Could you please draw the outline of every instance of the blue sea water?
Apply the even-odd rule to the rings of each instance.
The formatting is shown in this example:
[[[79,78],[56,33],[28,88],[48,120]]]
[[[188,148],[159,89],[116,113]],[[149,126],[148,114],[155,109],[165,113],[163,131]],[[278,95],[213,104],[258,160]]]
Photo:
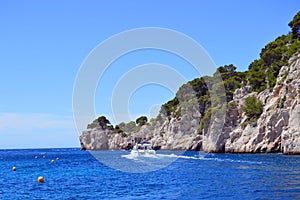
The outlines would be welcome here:
[[[127,158],[129,151],[99,151],[96,157],[104,162],[100,162],[88,152],[77,149],[35,149],[33,150],[0,150],[0,199],[131,199],[300,199],[300,156],[287,156],[279,154],[207,154],[189,151],[185,152],[162,151],[160,159],[148,158],[144,160]],[[154,165],[149,172],[137,171],[132,165],[137,165],[141,169]],[[37,181],[38,176],[43,176],[46,181],[40,185]],[[172,163],[165,161],[173,157]],[[13,166],[17,168],[16,172],[11,170]],[[131,170],[139,173],[130,173]],[[51,159],[56,161],[52,164]]]

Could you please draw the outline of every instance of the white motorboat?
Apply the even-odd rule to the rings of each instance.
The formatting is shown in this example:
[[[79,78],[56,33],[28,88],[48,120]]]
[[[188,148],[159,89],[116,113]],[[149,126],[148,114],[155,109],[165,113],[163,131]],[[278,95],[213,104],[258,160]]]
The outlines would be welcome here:
[[[131,154],[135,156],[147,156],[156,155],[156,154],[155,150],[153,150],[150,143],[148,142],[144,142],[142,143],[137,143],[133,148],[131,151]]]

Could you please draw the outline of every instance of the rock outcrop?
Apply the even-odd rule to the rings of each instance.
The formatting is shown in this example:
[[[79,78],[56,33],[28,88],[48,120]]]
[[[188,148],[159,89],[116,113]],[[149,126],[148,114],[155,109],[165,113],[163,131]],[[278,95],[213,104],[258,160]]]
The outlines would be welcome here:
[[[259,93],[252,91],[250,86],[237,89],[234,94],[232,101],[228,103],[224,121],[218,121],[218,118],[213,118],[209,128],[202,134],[199,129],[202,116],[199,110],[203,109],[192,104],[186,107],[180,107],[181,115],[174,117],[161,116],[151,121],[146,125],[139,128],[139,130],[133,133],[115,133],[111,130],[90,129],[83,132],[80,138],[82,149],[100,150],[107,149],[129,149],[136,142],[143,140],[151,142],[152,146],[157,149],[182,150],[204,150],[208,152],[249,153],[261,153],[282,152],[286,154],[300,154],[300,54],[295,54],[289,61],[289,65],[282,67],[277,78],[277,82],[272,91],[266,90]],[[264,105],[263,112],[257,121],[247,124],[247,117],[243,111],[246,103],[246,99],[252,96],[256,96]]]
[[[119,149],[131,149],[133,145],[132,141],[130,137],[125,137],[121,134],[115,134],[112,130],[95,128],[84,131],[80,137],[81,148],[85,150],[98,150]]]
[[[240,88],[235,93],[233,102],[238,105],[236,109],[240,116],[236,124],[239,124],[234,128],[233,128],[226,141],[225,152],[236,153],[258,153],[281,152],[288,154],[300,154],[300,109],[300,56],[299,54],[292,57],[289,62],[289,66],[282,67],[277,78],[277,83],[272,92],[267,90],[260,93],[250,93],[249,88]],[[243,126],[242,125],[246,118],[242,110],[245,100],[248,96],[257,96],[265,104],[263,112],[257,122]]]
[[[133,133],[115,133],[111,130],[102,130],[98,128],[91,129],[84,131],[80,137],[81,147],[83,149],[95,150],[114,149],[130,149],[135,142],[147,141],[151,143],[154,149],[171,150],[200,150],[202,147],[202,136],[198,132],[201,116],[196,105],[192,103],[188,105],[180,108],[181,115],[177,117],[172,118],[162,115],[161,115],[160,119],[156,119],[151,121],[146,125],[140,127],[138,131]]]

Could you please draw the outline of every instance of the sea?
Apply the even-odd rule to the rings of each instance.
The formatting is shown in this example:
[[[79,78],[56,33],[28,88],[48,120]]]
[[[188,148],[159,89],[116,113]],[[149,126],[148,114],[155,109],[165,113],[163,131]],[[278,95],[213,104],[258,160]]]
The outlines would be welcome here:
[[[300,156],[288,156],[280,154],[207,154],[203,152],[185,151],[158,151],[157,155],[145,157],[132,157],[129,151],[83,151],[77,148],[68,148],[64,149],[0,150],[0,199],[80,199],[116,199],[120,200],[155,199],[276,199],[300,199]],[[41,184],[36,180],[41,176],[45,179]],[[16,166],[15,172],[11,169]]]

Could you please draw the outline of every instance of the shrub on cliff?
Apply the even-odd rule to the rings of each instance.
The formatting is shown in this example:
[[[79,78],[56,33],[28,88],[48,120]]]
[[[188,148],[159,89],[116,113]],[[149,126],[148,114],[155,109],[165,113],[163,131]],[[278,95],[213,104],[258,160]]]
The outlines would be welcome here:
[[[261,101],[259,100],[254,96],[252,97],[250,97],[246,98],[246,104],[243,110],[250,121],[251,120],[257,120],[260,116],[263,111],[263,105]]]
[[[136,123],[133,121],[131,121],[127,123],[122,122],[117,126],[125,132],[129,133],[134,132],[134,131],[136,128]]]

